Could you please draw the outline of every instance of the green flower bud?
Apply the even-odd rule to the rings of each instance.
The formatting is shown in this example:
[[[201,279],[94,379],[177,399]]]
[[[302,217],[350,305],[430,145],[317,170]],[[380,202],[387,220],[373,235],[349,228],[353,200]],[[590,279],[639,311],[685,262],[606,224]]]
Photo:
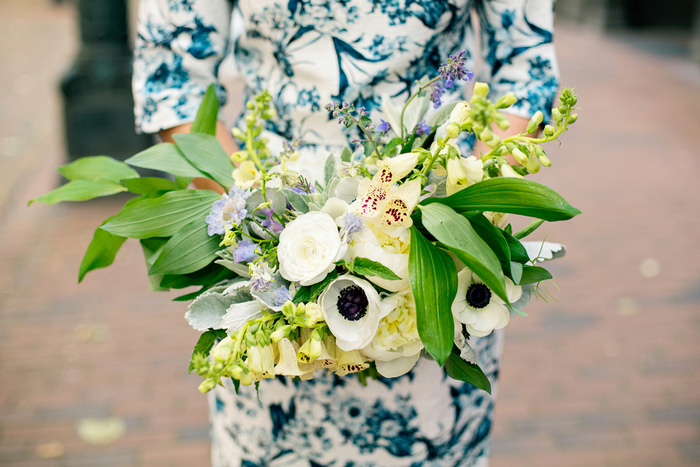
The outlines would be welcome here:
[[[494,116],[495,121],[498,126],[501,130],[507,130],[510,126],[510,122],[507,117],[502,114],[498,113],[497,112]]]
[[[578,114],[571,114],[567,119],[567,124],[572,124],[576,122],[578,117]]]
[[[528,160],[528,156],[522,152],[519,148],[515,147],[510,152],[519,164],[524,165],[526,164]]]
[[[531,153],[528,158],[525,166],[526,166],[527,171],[532,174],[539,172],[540,168],[540,166],[537,159],[534,154]]]
[[[484,142],[490,141],[493,137],[493,133],[490,128],[487,127],[483,129],[479,135],[479,139]]]
[[[556,122],[560,122],[561,121],[563,117],[562,113],[560,113],[558,109],[553,109],[552,112],[552,117]]]
[[[283,325],[273,332],[271,333],[270,338],[271,341],[276,343],[288,336],[291,330],[291,326],[287,325]]]
[[[454,139],[458,137],[460,133],[460,126],[454,123],[449,123],[446,127],[446,134],[449,138]]]
[[[567,111],[568,110],[567,105],[563,104],[560,104],[557,109],[561,114],[565,114]]]
[[[261,113],[261,118],[267,120],[268,120],[275,117],[276,113],[277,112],[273,109],[269,108],[270,109],[267,109]]]
[[[249,110],[254,110],[255,108],[255,103],[250,101],[248,101],[246,105],[246,108]]]
[[[476,97],[486,98],[488,94],[489,88],[488,84],[481,82],[476,82],[474,86],[473,92],[473,96]]]
[[[555,131],[555,129],[554,127],[550,125],[546,125],[544,129],[544,134],[546,137],[550,137],[554,135]]]
[[[205,380],[200,384],[198,389],[199,389],[202,394],[206,393],[215,388],[217,384],[215,380],[216,379],[211,378]]]
[[[295,306],[291,301],[287,301],[282,307],[282,312],[287,320],[293,320],[295,313]]]
[[[250,373],[243,373],[243,374],[239,380],[242,385],[247,386],[251,385],[253,381],[252,382],[252,377]]]
[[[539,161],[542,165],[546,167],[550,167],[551,166],[551,162],[544,152],[543,150],[541,153],[537,152],[537,157]]]
[[[517,102],[517,98],[513,92],[509,92],[509,93],[499,98],[496,104],[496,108],[501,109],[506,108],[511,106]]]
[[[492,138],[488,141],[486,141],[487,146],[488,146],[492,149],[496,148],[497,146],[501,144],[501,139],[498,135],[494,134],[493,134]]]
[[[232,129],[232,135],[237,139],[241,140],[245,140],[246,138],[246,134],[240,129],[236,127]]]
[[[542,122],[543,120],[543,114],[541,111],[537,111],[531,118],[528,124],[526,132],[530,134],[534,133]]]

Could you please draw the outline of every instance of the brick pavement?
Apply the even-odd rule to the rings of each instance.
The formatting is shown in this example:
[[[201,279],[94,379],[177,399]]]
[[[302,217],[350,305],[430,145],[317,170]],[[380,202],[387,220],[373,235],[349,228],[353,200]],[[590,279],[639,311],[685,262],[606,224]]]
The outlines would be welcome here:
[[[550,154],[555,167],[539,176],[585,213],[574,221],[541,229],[550,240],[567,242],[569,256],[553,266],[562,299],[530,306],[530,318],[517,318],[509,325],[495,422],[492,461],[493,466],[700,465],[700,312],[700,257],[695,243],[700,236],[699,195],[694,175],[698,171],[700,70],[672,53],[649,53],[647,43],[630,36],[609,38],[579,27],[561,25],[556,36],[564,84],[574,85],[580,97],[581,119],[565,137],[565,146]],[[80,258],[95,226],[118,205],[106,200],[78,205],[25,207],[26,200],[48,190],[55,183],[54,168],[63,158],[56,81],[69,63],[76,46],[72,12],[68,6],[57,8],[36,0],[6,0],[0,4],[0,54],[6,71],[0,75],[0,161],[0,463],[19,466],[166,465],[181,466],[204,465],[208,462],[206,402],[196,391],[197,379],[186,374],[184,366],[196,336],[184,322],[182,305],[168,301],[170,295],[148,293],[138,245],[128,241],[113,268],[91,273],[79,287],[75,282]],[[90,445],[79,438],[76,426],[81,419],[115,417],[125,422],[126,435],[105,446]],[[640,262],[650,258],[659,262],[660,275],[647,279],[640,272]]]

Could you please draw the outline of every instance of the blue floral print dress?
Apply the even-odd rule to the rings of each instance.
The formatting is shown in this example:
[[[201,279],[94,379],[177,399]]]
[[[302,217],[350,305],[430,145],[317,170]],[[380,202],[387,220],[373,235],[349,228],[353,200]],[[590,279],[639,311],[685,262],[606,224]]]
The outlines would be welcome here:
[[[513,91],[519,100],[509,111],[527,118],[539,110],[548,115],[559,83],[552,39],[553,0],[237,0],[141,0],[134,63],[134,89],[137,129],[152,133],[193,120],[206,88],[214,81],[222,104],[227,96],[217,77],[221,60],[231,52],[245,84],[244,100],[265,88],[273,94],[277,116],[267,126],[267,135],[280,149],[283,141],[301,137],[307,144],[294,168],[317,179],[326,156],[355,138],[322,109],[329,102],[346,101],[365,108],[377,119],[381,97],[384,93],[399,103],[405,101],[415,81],[426,75],[434,76],[441,61],[458,50],[467,49],[469,68],[482,61],[477,80],[489,82],[492,99]],[[217,466],[487,466],[494,397],[469,385],[449,379],[434,362],[424,357],[410,373],[397,379],[380,379],[362,387],[356,378],[317,373],[312,381],[264,380],[257,395],[254,388],[243,388],[238,396],[230,386],[210,392],[212,431],[212,463]],[[486,337],[469,339],[483,369],[496,389],[502,334],[496,332]],[[238,7],[245,28],[231,32],[232,9]],[[475,47],[477,28],[481,48]]]

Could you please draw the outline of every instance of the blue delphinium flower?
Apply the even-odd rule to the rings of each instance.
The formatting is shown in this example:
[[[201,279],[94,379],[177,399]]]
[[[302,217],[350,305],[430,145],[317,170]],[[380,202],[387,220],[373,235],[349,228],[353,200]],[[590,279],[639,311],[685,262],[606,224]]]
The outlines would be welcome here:
[[[474,74],[465,68],[465,63],[468,57],[468,54],[466,50],[462,50],[456,54],[452,54],[445,63],[441,64],[438,70],[442,79],[446,81],[445,87],[450,89],[451,85],[446,84],[448,80],[452,84],[456,80],[469,80],[473,79]]]
[[[430,96],[430,100],[434,108],[439,108],[442,104],[441,98],[443,93],[445,92],[445,88],[444,88],[438,83],[432,84],[432,91]]]
[[[341,237],[346,240],[353,234],[361,230],[364,225],[362,218],[359,214],[351,211],[346,211],[348,212],[344,213],[341,219],[342,227],[340,231]]]
[[[250,262],[257,258],[258,258],[258,254],[255,252],[256,244],[250,240],[244,239],[236,244],[233,251],[233,258],[234,262],[238,263],[243,262]]]
[[[266,217],[262,220],[261,225],[265,228],[274,232],[281,232],[284,228],[280,223],[276,221],[273,217],[274,212],[273,209],[268,207],[269,208],[263,208],[257,211],[261,213]]]
[[[218,234],[219,235],[225,234],[227,229],[231,230],[234,225],[238,225],[247,216],[246,201],[251,194],[249,190],[243,190],[237,186],[233,186],[228,194],[223,194],[221,198],[213,203],[210,214],[205,219],[208,225],[208,234],[211,236]]]
[[[416,136],[420,136],[429,134],[431,132],[432,128],[431,126],[426,123],[426,121],[421,121],[414,129]]]
[[[249,264],[249,268],[251,276],[250,281],[250,290],[254,292],[263,292],[268,290],[274,280],[273,276],[274,272],[267,263],[259,262],[258,264],[254,263]]]
[[[282,285],[274,290],[273,297],[273,304],[276,306],[282,306],[288,301],[292,301],[292,296],[290,290],[286,286]]]
[[[382,119],[380,119],[380,124],[376,126],[376,131],[380,133],[384,134],[388,133],[391,129],[391,125],[387,122]]]

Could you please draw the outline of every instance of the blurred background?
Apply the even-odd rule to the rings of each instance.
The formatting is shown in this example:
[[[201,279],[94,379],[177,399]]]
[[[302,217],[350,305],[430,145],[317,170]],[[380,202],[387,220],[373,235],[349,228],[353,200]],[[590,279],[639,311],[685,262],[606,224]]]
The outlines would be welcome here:
[[[538,237],[567,244],[567,258],[550,264],[558,286],[550,288],[559,300],[530,304],[529,317],[513,319],[507,331],[492,445],[492,466],[665,466],[700,465],[700,197],[696,176],[700,171],[700,1],[559,0],[556,38],[563,85],[574,87],[579,97],[580,119],[564,137],[562,148],[548,148],[553,167],[536,176],[584,212],[571,222],[542,226]],[[56,167],[78,156],[101,154],[130,156],[152,141],[134,134],[128,85],[129,39],[136,3],[119,0],[0,0],[0,384],[0,464],[20,466],[195,466],[209,463],[207,403],[197,390],[198,377],[187,375],[187,361],[197,337],[184,320],[184,304],[170,301],[176,294],[149,292],[139,244],[127,241],[113,267],[90,273],[79,287],[76,275],[82,255],[100,221],[118,210],[122,200],[100,200],[79,204],[27,206],[27,201],[57,186]],[[235,115],[235,98],[225,115]],[[230,83],[230,96],[235,96],[237,83]]]

